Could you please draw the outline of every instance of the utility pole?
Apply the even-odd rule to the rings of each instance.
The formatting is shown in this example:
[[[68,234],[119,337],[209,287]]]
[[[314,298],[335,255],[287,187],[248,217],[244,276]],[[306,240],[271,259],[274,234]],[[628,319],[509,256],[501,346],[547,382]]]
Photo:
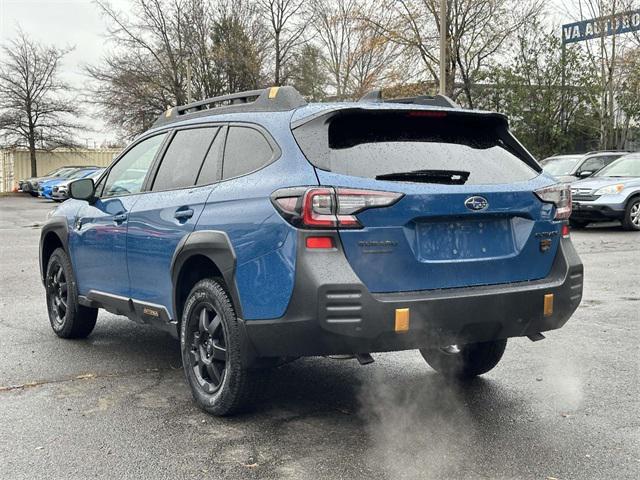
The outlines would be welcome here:
[[[192,103],[192,90],[191,85],[192,81],[191,62],[191,57],[188,57],[187,62],[187,73],[186,71],[187,77],[187,103]]]
[[[440,79],[439,92],[442,96],[446,94],[446,81],[447,45],[447,0],[440,0],[440,58],[439,62],[440,66]]]

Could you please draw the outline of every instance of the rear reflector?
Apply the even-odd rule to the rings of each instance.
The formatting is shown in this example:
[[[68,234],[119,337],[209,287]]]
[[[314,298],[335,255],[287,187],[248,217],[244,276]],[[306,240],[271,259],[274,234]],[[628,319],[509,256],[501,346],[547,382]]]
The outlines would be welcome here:
[[[309,249],[330,249],[334,248],[333,238],[324,236],[320,237],[314,237],[306,237],[306,247]]]
[[[404,333],[409,331],[410,317],[410,308],[403,308],[401,309],[396,309],[395,312],[395,329],[394,327],[396,333]]]
[[[568,224],[563,224],[562,226],[561,235],[562,233],[562,238],[569,238],[570,236],[570,228]]]
[[[553,313],[554,294],[547,294],[545,295],[544,296],[544,302],[543,313],[545,317],[550,317]]]

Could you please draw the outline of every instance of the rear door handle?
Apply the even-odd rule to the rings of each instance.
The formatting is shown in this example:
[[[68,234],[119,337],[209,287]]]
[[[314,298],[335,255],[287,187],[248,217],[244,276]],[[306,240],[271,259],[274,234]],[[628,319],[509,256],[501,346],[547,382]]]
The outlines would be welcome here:
[[[192,217],[194,213],[194,209],[184,209],[182,210],[178,210],[174,213],[174,217],[179,220],[186,220]]]
[[[122,214],[115,215],[113,218],[114,222],[118,224],[122,223],[127,220],[128,216],[128,214],[126,213],[120,213]]]

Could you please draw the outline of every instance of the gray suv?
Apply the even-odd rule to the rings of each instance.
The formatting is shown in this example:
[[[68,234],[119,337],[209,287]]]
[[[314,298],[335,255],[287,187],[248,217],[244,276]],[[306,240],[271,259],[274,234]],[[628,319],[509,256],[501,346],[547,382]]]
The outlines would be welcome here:
[[[598,222],[616,220],[620,220],[626,230],[640,230],[640,151],[620,158],[595,174],[590,178],[572,183],[573,210],[569,222],[575,227],[582,227],[591,222]]]

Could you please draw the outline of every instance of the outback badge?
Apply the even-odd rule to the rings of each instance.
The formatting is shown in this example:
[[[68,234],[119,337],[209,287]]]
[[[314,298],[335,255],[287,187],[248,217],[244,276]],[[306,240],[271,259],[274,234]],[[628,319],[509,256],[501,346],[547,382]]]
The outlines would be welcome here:
[[[474,211],[478,211],[486,209],[489,205],[487,199],[481,196],[473,196],[465,199],[464,205],[469,209]]]

